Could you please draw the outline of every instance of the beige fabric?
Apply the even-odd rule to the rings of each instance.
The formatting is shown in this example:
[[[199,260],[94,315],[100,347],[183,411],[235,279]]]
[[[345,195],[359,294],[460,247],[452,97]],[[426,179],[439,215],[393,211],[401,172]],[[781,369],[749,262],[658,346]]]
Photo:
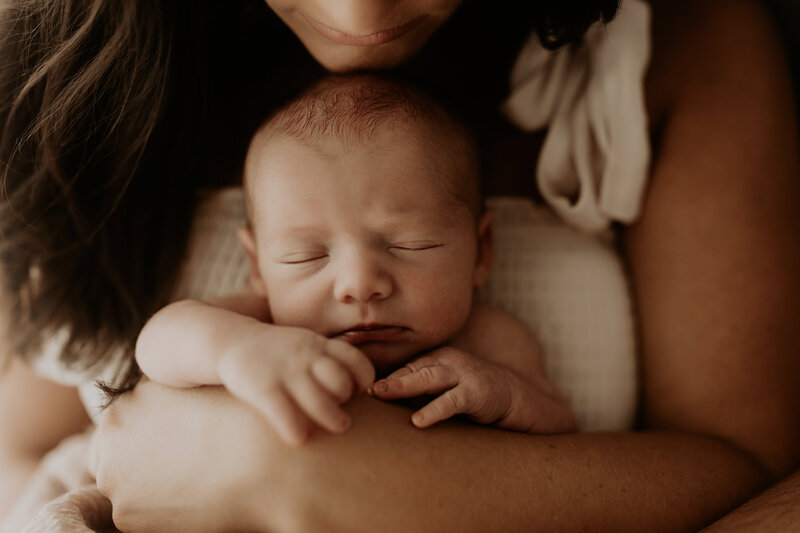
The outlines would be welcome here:
[[[548,128],[536,171],[536,180],[541,194],[558,215],[570,224],[590,233],[602,233],[614,221],[629,223],[638,217],[647,180],[650,156],[648,126],[644,100],[643,80],[649,62],[650,48],[650,7],[641,0],[624,0],[615,19],[607,25],[597,23],[588,30],[582,43],[550,52],[541,47],[537,35],[532,35],[519,54],[511,74],[512,92],[502,108],[506,116],[521,129],[531,131]]]
[[[489,282],[481,298],[505,308],[526,323],[536,335],[542,345],[547,374],[566,396],[575,413],[580,429],[584,431],[608,431],[629,429],[633,424],[637,393],[635,319],[626,273],[612,241],[594,237],[567,225],[545,207],[534,205],[529,199],[506,197],[490,199],[488,203],[495,213],[494,237],[495,255]]]
[[[237,238],[237,230],[245,224],[246,216],[242,190],[238,188],[230,188],[204,195],[198,207],[181,276],[181,281],[176,290],[175,299],[192,298],[207,299],[229,294],[244,286],[249,276],[249,264],[245,253]]]

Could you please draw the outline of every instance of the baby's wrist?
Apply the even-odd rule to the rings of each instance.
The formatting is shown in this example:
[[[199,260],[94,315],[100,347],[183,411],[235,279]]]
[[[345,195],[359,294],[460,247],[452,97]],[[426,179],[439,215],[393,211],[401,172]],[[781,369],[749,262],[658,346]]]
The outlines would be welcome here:
[[[267,351],[274,343],[272,339],[276,330],[282,329],[281,327],[261,322],[248,317],[236,324],[236,328],[231,328],[226,335],[224,341],[221,345],[216,358],[215,365],[219,370],[220,365],[228,363],[236,359],[249,350],[253,350],[253,344],[256,339],[261,351]]]
[[[498,426],[515,431],[536,434],[551,434],[572,432],[577,430],[577,424],[571,409],[565,399],[550,382],[543,379],[546,383],[542,385],[534,384],[521,380],[517,385],[511,387],[512,399],[508,414]]]

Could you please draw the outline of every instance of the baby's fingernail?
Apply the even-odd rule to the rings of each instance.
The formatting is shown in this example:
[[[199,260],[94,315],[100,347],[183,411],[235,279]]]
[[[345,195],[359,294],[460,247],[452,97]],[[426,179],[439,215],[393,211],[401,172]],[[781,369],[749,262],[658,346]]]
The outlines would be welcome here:
[[[417,412],[412,415],[411,420],[414,425],[419,427],[423,422],[424,421],[424,417],[421,413]]]
[[[373,388],[374,392],[384,393],[388,391],[388,385],[385,381],[381,380],[381,381],[376,382]]]

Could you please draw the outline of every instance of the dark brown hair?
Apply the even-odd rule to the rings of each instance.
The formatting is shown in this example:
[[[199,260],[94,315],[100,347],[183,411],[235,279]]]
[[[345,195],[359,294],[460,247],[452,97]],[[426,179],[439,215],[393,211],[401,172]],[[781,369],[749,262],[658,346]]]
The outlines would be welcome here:
[[[236,96],[249,90],[250,102],[265,98],[262,88],[278,76],[285,87],[302,51],[288,52],[299,45],[260,0],[200,0],[188,2],[155,0],[5,0],[0,8],[0,250],[7,350],[31,358],[44,338],[64,327],[70,334],[62,355],[63,362],[89,368],[119,346],[129,352],[144,321],[169,299],[183,253],[197,188],[209,184],[213,175],[229,176],[239,171],[247,140],[258,125],[247,122],[248,108]],[[537,29],[545,45],[552,47],[578,39],[591,22],[613,17],[618,1],[568,1],[550,0],[506,5],[508,19],[515,18],[514,9],[536,10],[527,27]],[[242,42],[242,26],[258,24],[259,48]],[[260,78],[250,78],[240,67],[258,63]],[[233,140],[219,141],[221,130]]]
[[[63,327],[71,333],[62,355],[64,363],[90,367],[120,343],[129,346],[150,312],[164,302],[176,269],[190,214],[190,185],[182,174],[191,168],[192,141],[175,134],[177,122],[191,129],[191,109],[182,109],[174,89],[180,84],[175,59],[181,51],[178,36],[169,31],[172,15],[159,0],[138,0],[134,2],[44,0],[6,3],[0,21],[0,126],[0,156],[3,200],[0,204],[0,255],[3,267],[3,301],[9,321],[11,350],[25,357],[33,355],[44,337]],[[182,159],[183,169],[174,163]]]
[[[547,48],[554,49],[569,43],[580,41],[583,35],[590,26],[597,21],[608,22],[613,19],[619,7],[620,1],[616,0],[595,1],[589,0],[537,0],[536,4],[539,11],[536,20],[536,29],[543,45]]]

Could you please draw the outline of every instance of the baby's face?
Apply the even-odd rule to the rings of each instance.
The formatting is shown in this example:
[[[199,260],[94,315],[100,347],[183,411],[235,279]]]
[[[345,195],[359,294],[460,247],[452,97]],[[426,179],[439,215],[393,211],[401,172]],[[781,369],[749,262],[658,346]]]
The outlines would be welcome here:
[[[488,246],[479,247],[479,227],[467,206],[455,198],[440,173],[443,168],[433,150],[410,143],[403,132],[388,131],[368,147],[343,148],[334,141],[311,147],[283,135],[251,148],[248,179],[254,229],[256,284],[266,294],[275,324],[307,327],[328,337],[341,338],[363,349],[381,373],[396,367],[413,355],[445,342],[461,329],[470,311],[473,290],[485,281],[490,261]],[[480,230],[488,244],[488,217]]]

